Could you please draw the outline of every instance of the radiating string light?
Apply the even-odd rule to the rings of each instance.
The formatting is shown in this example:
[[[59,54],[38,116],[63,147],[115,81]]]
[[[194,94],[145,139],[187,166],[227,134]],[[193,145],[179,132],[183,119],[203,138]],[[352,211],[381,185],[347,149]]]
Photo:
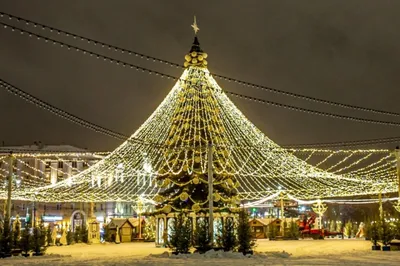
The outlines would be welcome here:
[[[178,68],[183,68],[182,65],[165,60],[150,56],[113,45],[102,42],[76,34],[39,23],[3,12],[0,12],[0,17],[6,16],[10,20],[14,20],[18,22],[23,22],[27,26],[37,27],[50,32],[77,40],[83,41],[88,44],[100,47],[126,55],[134,55],[139,58],[161,63]],[[230,82],[234,82],[244,86],[270,92],[300,99],[333,106],[378,114],[393,116],[400,116],[400,113],[392,112],[370,108],[331,101],[317,98],[276,89],[270,87],[258,85],[256,84],[212,73],[213,76]]]
[[[50,42],[56,45],[60,45],[60,47],[64,47],[70,50],[83,53],[85,55],[94,56],[99,59],[101,58],[107,62],[114,63],[123,67],[128,67],[145,72],[149,74],[154,74],[157,76],[169,78],[176,80],[178,80],[178,78],[171,75],[165,74],[158,71],[155,71],[135,65],[107,56],[92,52],[86,49],[81,48],[76,46],[64,43],[60,41],[24,30],[6,23],[0,22],[0,25],[3,25],[6,29],[10,28],[13,32],[16,30],[23,34],[26,34],[31,37],[34,36],[39,40],[43,40],[46,42]],[[252,101],[273,106],[306,113],[316,115],[359,122],[367,123],[390,126],[400,126],[400,122],[395,122],[362,118],[349,116],[345,115],[341,115],[298,107],[280,103],[265,100],[236,93],[224,90],[227,94],[243,99]],[[88,124],[85,126],[89,128],[92,126]],[[208,72],[209,76],[211,74]]]

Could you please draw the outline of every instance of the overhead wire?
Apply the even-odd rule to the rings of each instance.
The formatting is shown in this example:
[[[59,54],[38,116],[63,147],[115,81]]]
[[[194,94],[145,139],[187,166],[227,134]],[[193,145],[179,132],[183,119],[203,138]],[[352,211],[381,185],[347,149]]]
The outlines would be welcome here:
[[[178,77],[166,74],[146,68],[142,67],[117,59],[97,53],[69,44],[47,37],[10,25],[6,23],[0,22],[0,25],[3,25],[4,28],[9,28],[13,31],[17,30],[23,34],[27,33],[30,37],[35,36],[38,40],[42,40],[42,39],[46,42],[52,42],[53,44],[57,44],[70,50],[72,49],[78,52],[92,56],[96,56],[99,60],[101,58],[106,61],[125,67],[135,68],[138,71],[146,72],[150,74],[155,74],[161,77],[165,77],[170,78],[174,80],[180,80]],[[316,115],[347,120],[359,122],[383,125],[390,126],[400,126],[400,122],[395,122],[362,118],[325,112],[289,105],[271,101],[261,99],[225,90],[223,91],[230,95],[240,98],[277,107],[283,108],[295,111],[303,112]],[[87,124],[89,128],[92,125]],[[99,130],[102,132],[104,130]],[[113,134],[114,132],[110,132]]]
[[[132,55],[149,60],[162,63],[174,67],[183,69],[184,66],[170,61],[147,55],[117,46],[109,44],[67,31],[63,30],[30,20],[4,12],[0,12],[0,17],[7,16],[10,20],[14,19],[18,22],[23,22],[28,26],[32,25],[35,27],[40,27],[44,30],[48,30],[52,32],[83,41],[85,41],[89,44],[97,45],[123,54]],[[266,86],[264,86],[249,82],[221,75],[214,73],[210,73],[215,77],[228,81],[234,82],[245,86],[273,93],[296,98],[313,102],[325,104],[333,106],[378,114],[399,117],[400,113],[359,106],[337,102],[304,95],[285,91]]]

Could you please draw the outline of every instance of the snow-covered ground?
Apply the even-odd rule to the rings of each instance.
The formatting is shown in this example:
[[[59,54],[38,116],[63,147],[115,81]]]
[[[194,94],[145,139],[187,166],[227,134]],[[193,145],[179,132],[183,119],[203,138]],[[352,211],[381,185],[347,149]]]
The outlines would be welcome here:
[[[399,265],[400,257],[400,251],[385,252],[381,251],[371,251],[371,242],[363,240],[345,239],[327,239],[323,240],[278,241],[258,240],[256,250],[258,254],[250,258],[243,257],[229,258],[234,255],[211,254],[207,256],[199,255],[191,256],[190,258],[164,257],[161,254],[169,250],[162,248],[155,248],[153,243],[133,243],[88,245],[80,244],[69,246],[48,248],[46,256],[41,257],[0,259],[0,265],[98,265],[202,265],[206,266],[219,265],[229,265],[236,266],[252,265],[256,266],[267,265]]]

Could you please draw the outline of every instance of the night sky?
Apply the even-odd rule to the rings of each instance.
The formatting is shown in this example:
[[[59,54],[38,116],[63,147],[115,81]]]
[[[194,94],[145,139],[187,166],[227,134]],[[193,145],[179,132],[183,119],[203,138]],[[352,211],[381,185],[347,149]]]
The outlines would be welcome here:
[[[167,1],[51,0],[32,1],[12,0],[0,0],[0,11],[8,13],[134,51],[182,64],[193,40],[192,21],[195,14],[200,28],[199,39],[202,47],[209,55],[209,68],[212,72],[242,80],[283,90],[329,100],[390,111],[399,112],[400,85],[400,38],[398,31],[400,24],[400,1],[367,0],[347,1],[265,1],[220,0],[200,1]],[[174,81],[120,67],[97,59],[0,28],[0,78],[56,106],[97,124],[130,135],[143,123],[172,88]],[[230,97],[248,118],[268,136],[279,144],[313,143],[400,136],[399,127],[376,125],[322,117],[259,104]],[[114,139],[75,125],[34,106],[0,88],[0,144],[11,145],[30,144],[39,140],[46,144],[70,144],[94,150],[112,150],[121,142]],[[396,122],[396,117],[388,117],[353,111],[271,94],[217,79],[222,88],[246,95],[322,111]],[[32,29],[36,32],[126,61],[179,77],[183,70],[101,49],[38,29]],[[19,26],[24,25],[1,18],[5,22]],[[395,147],[395,143],[385,147]]]

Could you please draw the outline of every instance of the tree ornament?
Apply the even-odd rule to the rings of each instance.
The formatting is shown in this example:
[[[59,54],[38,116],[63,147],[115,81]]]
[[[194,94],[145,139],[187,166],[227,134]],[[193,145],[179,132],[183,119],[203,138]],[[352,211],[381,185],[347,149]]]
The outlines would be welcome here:
[[[205,58],[201,55],[199,55],[198,58],[199,61],[201,61]]]
[[[197,203],[196,203],[192,205],[192,210],[197,213],[198,212],[202,209],[201,208],[199,204]]]
[[[199,184],[200,181],[198,177],[194,177],[196,178],[193,178],[192,182],[194,182],[192,183],[196,185]]]
[[[187,200],[189,196],[187,192],[182,192],[179,197],[180,197],[181,201],[186,201]]]
[[[208,54],[207,53],[203,53],[202,55],[205,60],[208,56]]]
[[[189,66],[189,62],[186,62],[185,60],[184,65],[185,68]]]
[[[170,183],[170,179],[166,178],[166,180],[165,178],[162,184],[161,187],[167,187]]]
[[[154,198],[154,199],[156,202],[160,202],[160,203],[164,201],[164,200],[163,196],[159,195],[156,195]]]
[[[162,210],[164,213],[170,213],[172,209],[170,205],[165,205]]]
[[[196,57],[197,56],[197,52],[193,51],[190,55],[193,57]]]
[[[188,53],[186,56],[185,54],[185,60],[188,62],[190,62],[192,58],[191,57]]]
[[[202,162],[201,161],[201,158],[198,156],[195,157],[195,162],[198,163]]]
[[[193,58],[192,61],[193,64],[196,64],[198,62],[196,58]]]
[[[229,177],[226,181],[229,186],[233,186],[234,184],[232,179],[230,178]]]
[[[221,200],[221,196],[217,193],[214,193],[213,196],[213,201],[216,202],[220,201]]]

